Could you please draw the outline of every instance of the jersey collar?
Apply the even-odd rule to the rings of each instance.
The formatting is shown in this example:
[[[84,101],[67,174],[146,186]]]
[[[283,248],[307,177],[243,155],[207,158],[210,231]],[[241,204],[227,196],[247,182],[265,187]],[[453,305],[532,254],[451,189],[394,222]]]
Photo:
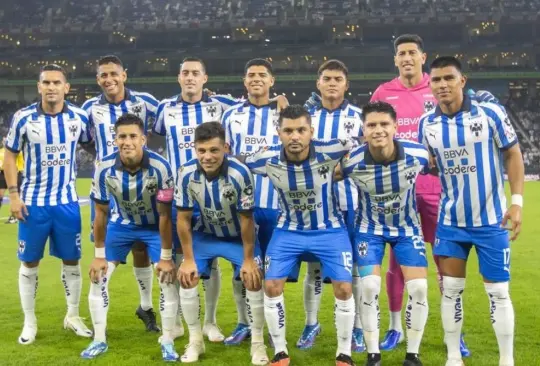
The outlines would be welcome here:
[[[144,169],[149,169],[150,167],[150,163],[149,154],[147,150],[148,149],[143,149],[143,158],[140,167]],[[120,153],[118,150],[117,153],[115,161],[115,169],[118,170],[125,170],[122,162],[120,158]]]
[[[105,104],[110,104],[117,105],[124,101],[127,101],[136,102],[135,96],[131,93],[130,89],[126,88],[124,88],[125,92],[124,99],[118,103],[112,103],[107,100],[105,96],[105,93],[102,93],[99,100],[99,103],[104,105]]]
[[[52,115],[45,113],[43,109],[42,108],[42,104],[43,103],[39,102],[36,107],[38,115],[45,115],[52,116]],[[69,113],[68,103],[64,102],[63,108],[61,112],[59,113]]]
[[[253,106],[255,108],[260,109],[258,108],[270,107],[270,109],[277,109],[277,102],[275,101],[273,101],[267,104],[258,106],[253,104],[248,100],[245,101],[243,105],[245,107]]]
[[[201,100],[197,102],[191,103],[183,100],[182,95],[183,94],[179,94],[177,98],[177,103],[194,104],[196,104],[202,102],[209,102],[211,101],[210,98],[207,93],[203,91]]]
[[[310,143],[309,150],[309,154],[308,159],[311,160],[315,158],[316,157],[315,148],[312,140]],[[282,146],[280,153],[280,161],[284,162],[288,162],[285,152],[285,147]],[[297,165],[303,164],[302,163],[305,161],[300,161],[302,162],[290,162]]]
[[[370,152],[369,147],[366,149],[364,157],[364,161],[366,165],[382,165],[387,166],[391,164],[392,163],[405,159],[405,155],[403,146],[399,141],[394,139],[394,144],[397,151],[396,159],[387,163],[379,163],[375,161],[371,153]]]
[[[226,178],[228,175],[228,169],[229,165],[228,156],[226,155],[225,154],[223,162],[220,168],[219,173],[217,177],[222,176]],[[206,174],[204,170],[200,164],[198,158],[196,161],[198,171],[203,175],[206,177]],[[213,180],[216,178],[212,179]]]
[[[349,101],[346,99],[344,99],[340,106],[337,108],[333,110],[331,110],[327,109],[322,106],[322,102],[321,100],[320,110],[324,110],[328,113],[332,113],[339,110],[345,110],[349,104]]]
[[[436,106],[434,114],[437,117],[444,115],[450,118],[454,117],[458,114],[462,112],[470,112],[471,110],[471,106],[472,106],[470,97],[466,94],[464,94],[462,106],[458,112],[452,115],[447,115],[443,113],[439,105]]]

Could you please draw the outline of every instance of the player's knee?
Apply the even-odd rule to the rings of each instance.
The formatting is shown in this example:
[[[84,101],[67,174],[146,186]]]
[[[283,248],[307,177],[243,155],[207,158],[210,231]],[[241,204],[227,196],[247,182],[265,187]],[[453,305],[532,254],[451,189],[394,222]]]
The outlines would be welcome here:
[[[79,264],[79,261],[77,260],[64,260],[62,261],[64,265],[69,266],[75,266]]]
[[[459,278],[455,277],[443,276],[443,295],[450,298],[455,298],[459,296],[464,290],[465,286],[465,278]]]
[[[412,279],[414,280],[410,280],[406,283],[407,289],[407,291],[410,297],[414,299],[423,299],[427,298],[428,288],[428,286],[427,279]]]
[[[509,286],[509,282],[499,282],[495,283],[484,283],[485,289],[490,298],[490,301],[501,304],[506,302],[510,302]]]
[[[370,275],[369,276],[363,277],[362,280],[362,297],[367,299],[371,299],[378,295],[380,292],[381,284],[381,280],[380,276]]]
[[[35,261],[33,262],[22,262],[22,265],[27,268],[35,268],[39,266],[40,261]]]
[[[283,286],[282,281],[276,280],[266,280],[264,284],[265,290],[265,294],[269,297],[275,297],[280,296],[283,292]]]
[[[244,282],[244,287],[245,287],[247,291],[256,292],[262,289],[262,284],[254,285],[251,286],[245,283]]]
[[[199,294],[198,289],[196,286],[191,288],[187,288],[181,287],[180,290],[180,298],[182,302],[190,302],[197,298],[198,298]]]
[[[334,294],[337,299],[345,301],[352,297],[352,284],[348,282],[334,282],[333,285],[334,290]]]

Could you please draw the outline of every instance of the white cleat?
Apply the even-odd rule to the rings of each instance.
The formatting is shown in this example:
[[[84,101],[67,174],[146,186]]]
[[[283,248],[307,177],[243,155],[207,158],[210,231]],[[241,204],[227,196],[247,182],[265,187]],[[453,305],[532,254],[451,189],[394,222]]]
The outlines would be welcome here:
[[[180,359],[182,363],[191,363],[196,362],[199,360],[199,356],[205,353],[205,348],[204,341],[200,340],[202,341],[194,341],[189,343],[185,348],[186,348],[185,352],[181,357]]]
[[[93,336],[93,332],[83,323],[83,318],[76,316],[78,317],[70,317],[66,316],[64,320],[64,329],[69,329],[75,332],[76,335],[89,338]]]
[[[185,332],[184,329],[183,325],[181,325],[175,324],[175,325],[171,334],[172,336],[172,340],[174,340],[183,336]],[[159,342],[161,344],[163,336],[164,335],[161,335],[158,340],[158,344]]]
[[[253,365],[267,365],[270,361],[267,355],[266,350],[266,346],[262,343],[252,343],[251,347],[251,351],[250,353],[252,358],[251,360]]]
[[[209,323],[205,324],[202,331],[203,331],[203,335],[207,337],[210,342],[217,343],[223,342],[225,338],[218,326],[215,324],[214,324]]]
[[[445,366],[463,366],[465,365],[461,359],[448,359],[446,362]]]
[[[32,344],[35,340],[37,332],[37,325],[27,325],[25,324],[23,328],[22,332],[18,339],[18,343],[22,345],[27,345]]]

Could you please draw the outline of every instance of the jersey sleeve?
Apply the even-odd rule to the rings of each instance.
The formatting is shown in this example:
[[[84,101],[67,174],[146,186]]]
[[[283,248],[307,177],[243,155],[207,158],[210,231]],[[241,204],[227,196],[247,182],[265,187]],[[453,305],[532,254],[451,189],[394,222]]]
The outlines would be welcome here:
[[[341,160],[341,167],[343,178],[349,178],[352,174],[356,165],[360,162],[360,157],[362,154],[362,149],[359,147],[353,148],[350,152],[346,153]]]
[[[429,144],[426,138],[425,128],[428,117],[428,115],[423,115],[420,119],[419,123],[418,134],[418,142],[428,149],[430,149]]]
[[[13,117],[11,125],[8,134],[6,142],[6,148],[12,152],[17,153],[21,151],[23,146],[26,134],[27,118],[26,116],[23,116],[21,111],[18,111]]]
[[[493,103],[482,103],[481,107],[485,112],[488,117],[490,127],[493,133],[493,136],[497,145],[501,149],[508,149],[518,142],[517,135],[504,107]]]
[[[243,98],[235,98],[230,95],[215,95],[210,98],[214,99],[220,103],[223,109],[224,110],[225,110],[235,105],[243,102]]]
[[[146,93],[138,95],[140,96],[140,97],[144,102],[146,106],[147,112],[150,117],[156,117],[157,111],[159,105],[159,101],[153,96],[150,94]]]
[[[93,99],[89,99],[91,100],[88,100],[84,103],[83,104],[81,108],[82,109],[87,113],[88,118],[88,122],[90,129],[93,129],[94,127],[94,123],[92,115],[92,107],[94,103]]]
[[[165,108],[166,104],[165,102],[161,102],[158,106],[156,110],[156,114],[154,123],[152,127],[152,131],[157,134],[163,136],[166,134],[165,124],[164,122]]]
[[[81,133],[79,137],[79,142],[82,143],[88,143],[92,141],[91,129],[88,116],[85,111],[84,114],[80,113],[78,114],[80,119],[81,119]]]
[[[169,163],[164,159],[160,168],[161,180],[159,183],[157,198],[158,202],[167,203],[172,203],[174,196],[174,179],[173,175],[172,170]]]
[[[281,145],[275,145],[273,146],[267,146],[263,147],[253,154],[246,158],[245,163],[248,167],[252,173],[267,176],[266,165],[267,161],[272,158],[279,155]]]
[[[175,199],[177,208],[182,209],[194,209],[194,199],[191,193],[190,183],[192,172],[188,172],[185,168],[181,167],[179,170],[175,186],[174,199]]]
[[[90,198],[97,203],[107,205],[109,202],[109,197],[110,193],[106,181],[108,167],[104,165],[108,163],[102,161],[97,165],[91,185],[91,189]]]
[[[254,208],[254,182],[253,177],[250,171],[246,167],[241,173],[241,177],[239,180],[237,209],[239,212],[243,212],[252,211]]]
[[[222,117],[221,124],[225,131],[225,142],[229,144],[231,153],[234,149],[234,140],[232,136],[232,132],[230,120],[230,117],[232,113],[232,109],[230,109],[225,112]]]
[[[316,146],[316,152],[326,154],[331,160],[339,160],[352,149],[355,143],[352,139],[331,139],[333,140],[324,141],[318,140]]]

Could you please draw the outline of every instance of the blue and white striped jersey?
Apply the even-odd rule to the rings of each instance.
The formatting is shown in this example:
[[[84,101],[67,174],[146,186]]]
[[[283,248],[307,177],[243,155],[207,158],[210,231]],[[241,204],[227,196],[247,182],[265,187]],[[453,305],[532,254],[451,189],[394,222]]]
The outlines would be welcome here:
[[[21,188],[21,198],[27,206],[54,206],[78,201],[75,185],[76,171],[76,149],[78,141],[84,143],[91,141],[91,137],[88,117],[85,111],[65,101],[62,112],[55,115],[45,114],[40,103],[35,103],[20,110],[14,115],[7,139],[6,148],[15,153],[23,151],[24,163],[24,177]]]
[[[444,115],[439,107],[421,117],[420,124],[419,139],[435,157],[443,190],[440,203],[439,224],[461,227],[475,227],[500,224],[506,209],[506,201],[504,185],[502,150],[508,149],[518,142],[517,136],[504,108],[498,104],[475,102],[466,95],[461,110],[453,116]]]
[[[158,104],[158,100],[148,93],[143,93],[130,90],[125,88],[125,99],[117,104],[108,102],[104,94],[99,95],[86,101],[82,107],[88,114],[96,145],[96,157],[98,161],[117,150],[115,143],[115,135],[114,126],[118,118],[124,114],[129,113],[139,116],[145,122],[145,131],[148,131],[150,122],[156,115]]]
[[[268,105],[257,107],[248,102],[245,103],[232,107],[225,112],[222,119],[222,124],[226,132],[226,140],[229,144],[233,155],[250,155],[254,153],[264,146],[275,145],[279,143],[279,139],[276,127],[278,122],[279,114],[277,110],[277,103],[272,103]],[[277,194],[269,178],[259,175],[254,176],[255,184],[255,206],[261,208],[279,209]]]
[[[422,144],[405,140],[394,140],[397,151],[396,160],[387,164],[383,164],[375,162],[367,144],[355,148],[343,158],[342,168],[343,176],[352,178],[359,189],[360,195],[356,227],[362,233],[390,236],[416,236],[421,235],[421,227],[417,213],[415,184],[418,174],[429,167],[429,153]]]
[[[153,131],[158,134],[166,137],[167,155],[176,179],[178,169],[189,161],[195,158],[194,139],[194,132],[196,127],[201,124],[207,122],[220,122],[223,112],[231,106],[238,104],[239,100],[233,98],[228,96],[215,96],[209,97],[204,93],[202,100],[195,103],[183,102],[181,94],[164,100],[159,104],[157,114],[156,121],[153,127]]]
[[[309,158],[302,162],[297,164],[287,161],[281,145],[276,145],[264,147],[256,153],[246,158],[246,164],[254,174],[268,175],[278,193],[281,210],[277,227],[288,230],[312,230],[336,228],[344,228],[344,223],[335,198],[333,174],[336,166],[340,160],[352,147],[352,141],[335,139],[327,141],[313,140],[310,146]]]
[[[219,175],[211,181],[207,178],[197,159],[192,160],[179,169],[175,191],[175,201],[178,209],[193,209],[196,203],[201,211],[193,230],[212,234],[218,237],[228,238],[241,236],[241,228],[238,213],[254,210],[254,196],[253,177],[248,168],[233,157],[225,156]]]
[[[125,170],[118,151],[106,156],[98,163],[92,183],[91,199],[100,204],[108,204],[111,197],[115,203],[111,212],[110,222],[118,223],[124,225],[149,226],[159,226],[159,215],[157,205],[157,195],[160,190],[172,189],[174,185],[174,180],[170,166],[166,160],[157,153],[145,148],[141,168],[135,173],[131,173]]]
[[[345,100],[340,107],[332,111],[326,109],[321,107],[312,109],[309,111],[312,117],[312,126],[314,129],[314,137],[321,140],[340,139],[346,139],[362,136],[362,128],[363,122],[361,116],[362,110]],[[336,196],[340,210],[354,212],[358,206],[358,189],[351,179],[346,179],[335,184]]]

